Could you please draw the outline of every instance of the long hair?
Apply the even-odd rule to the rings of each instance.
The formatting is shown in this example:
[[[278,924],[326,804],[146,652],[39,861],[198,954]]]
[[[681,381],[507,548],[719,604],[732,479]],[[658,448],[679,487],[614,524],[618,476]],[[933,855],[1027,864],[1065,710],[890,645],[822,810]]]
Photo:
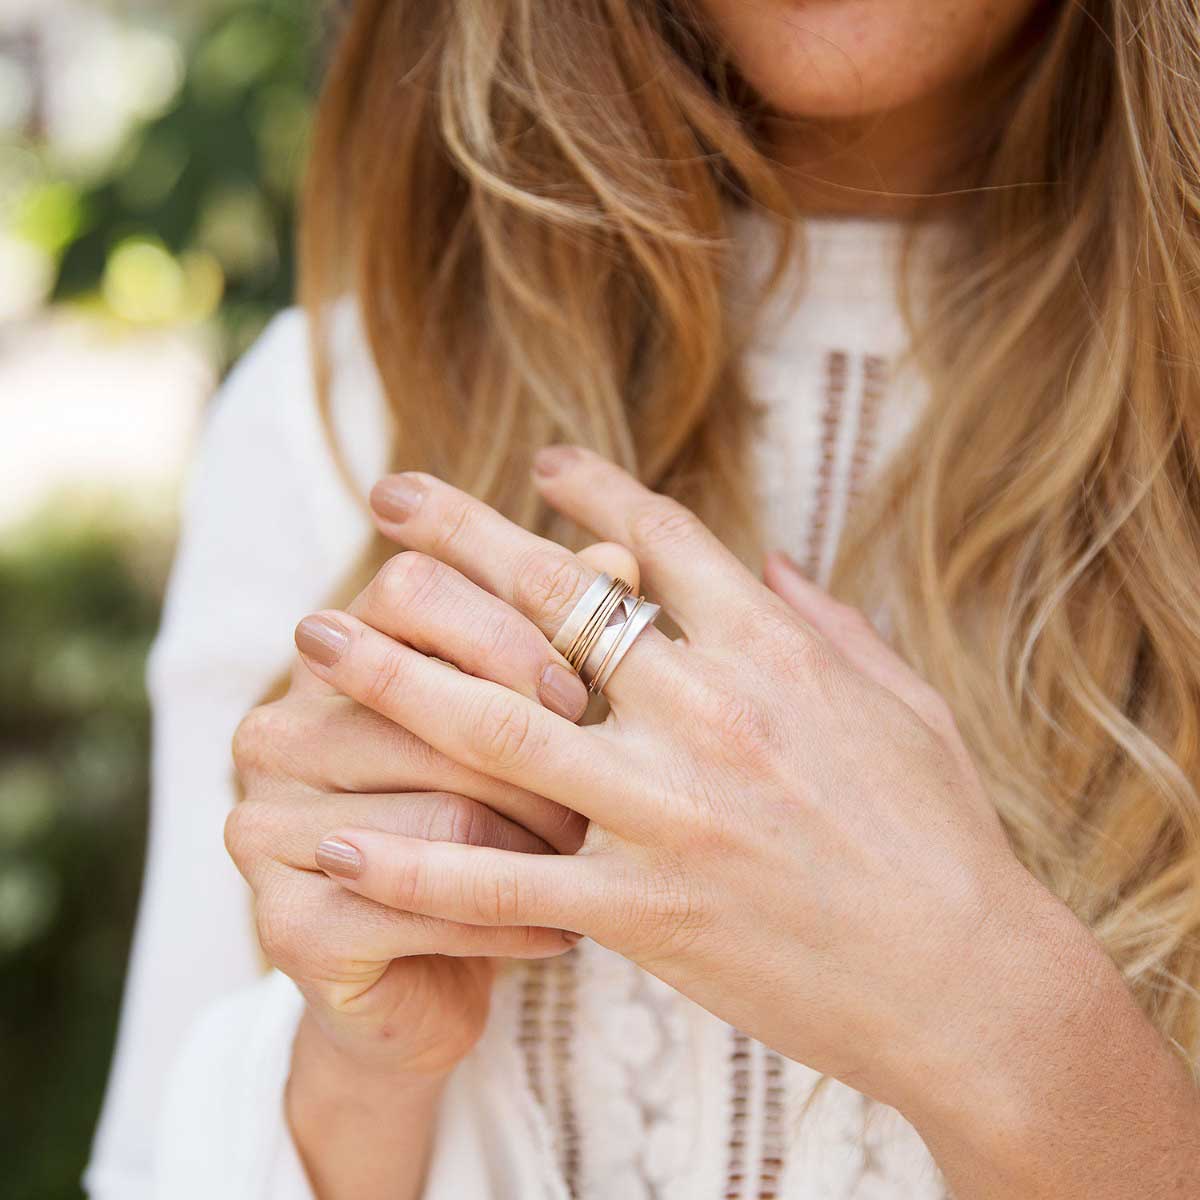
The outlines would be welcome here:
[[[1022,862],[1093,929],[1155,1024],[1191,1063],[1200,1049],[1200,455],[1200,235],[1200,12],[1194,0],[1152,5],[1129,0],[1085,0],[1056,7],[976,148],[971,197],[954,210],[954,253],[938,257],[933,302],[912,334],[931,397],[921,423],[862,505],[842,542],[830,589],[844,599],[887,614],[897,648],[948,699]],[[531,453],[551,440],[586,443],[693,508],[748,562],[758,555],[755,485],[750,466],[755,410],[741,367],[750,321],[732,295],[731,214],[740,205],[779,215],[781,265],[795,221],[782,172],[764,148],[760,110],[686,0],[356,0],[340,37],[321,101],[302,226],[303,296],[311,317],[319,391],[328,407],[327,309],[340,295],[354,295],[397,427],[394,464],[441,474],[528,526],[568,539],[528,481]]]

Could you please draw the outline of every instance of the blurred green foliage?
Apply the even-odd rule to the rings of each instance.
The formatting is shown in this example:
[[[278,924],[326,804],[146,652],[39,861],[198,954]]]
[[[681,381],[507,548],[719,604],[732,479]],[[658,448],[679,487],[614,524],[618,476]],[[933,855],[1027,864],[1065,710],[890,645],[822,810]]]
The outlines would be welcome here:
[[[119,521],[82,526],[49,513],[19,535],[5,534],[0,556],[0,933],[0,1192],[5,1200],[76,1199],[107,1072],[143,864],[150,722],[143,686],[145,658],[157,621],[165,554],[144,530]],[[52,257],[57,271],[52,300],[94,307],[108,316],[134,323],[215,322],[226,364],[250,343],[273,313],[293,299],[294,198],[311,116],[318,0],[163,0],[163,9],[189,9],[193,20],[181,23],[183,78],[165,109],[133,129],[111,162],[83,181],[50,171],[29,189],[17,218],[22,235]]]
[[[0,1021],[0,1060],[4,1065],[4,1109],[0,1135],[5,1200],[49,1200],[80,1195],[79,1181],[106,1073],[141,872],[147,797],[148,715],[142,680],[146,653],[157,621],[160,572],[130,559],[128,534],[113,529],[71,528],[47,516],[0,551],[0,745]]]
[[[293,300],[294,199],[311,123],[317,0],[222,0],[183,47],[185,69],[180,89],[164,113],[135,129],[105,171],[82,188],[54,179],[32,192],[23,221],[31,236],[60,257],[54,300],[98,298],[116,315],[133,321],[166,323],[215,317],[227,362],[247,347],[273,313]]]

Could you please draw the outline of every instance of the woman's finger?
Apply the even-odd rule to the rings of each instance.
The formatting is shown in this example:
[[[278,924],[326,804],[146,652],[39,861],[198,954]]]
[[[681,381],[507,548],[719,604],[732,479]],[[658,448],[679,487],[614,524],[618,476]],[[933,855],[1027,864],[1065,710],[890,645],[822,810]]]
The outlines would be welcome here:
[[[579,720],[588,705],[588,689],[530,619],[438,559],[425,554],[409,551],[395,556],[386,562],[347,610],[376,629],[478,677],[496,682],[539,702],[569,721]]]
[[[528,855],[498,849],[429,842],[362,829],[341,827],[328,834],[317,847],[316,861],[326,873],[352,891],[388,907],[477,926],[512,926],[555,927],[594,935],[603,933],[603,897],[613,891],[595,857]]]
[[[546,502],[594,534],[628,546],[640,564],[646,586],[666,606],[686,636],[717,638],[729,628],[731,617],[760,584],[753,575],[692,512],[674,500],[654,492],[604,457],[575,446],[553,446],[540,451],[535,459],[534,480]]]
[[[646,805],[630,790],[628,764],[600,727],[580,728],[499,684],[465,675],[392,639],[346,613],[325,612],[305,618],[296,629],[296,644],[313,671],[340,691],[409,730],[436,749],[473,769],[557,801],[610,829],[647,826]]]
[[[430,636],[422,636],[423,627],[414,630],[413,637],[406,639],[417,648],[449,661],[471,673],[509,685],[507,663],[495,661],[496,639],[501,637],[501,631],[485,624],[483,632],[467,629],[472,638],[462,659],[455,657],[455,644],[464,637],[464,631],[458,625],[449,630],[444,650],[434,643],[435,630],[425,630]],[[611,542],[599,542],[582,549],[576,557],[593,571],[625,579],[636,593],[640,587],[640,572],[637,562],[627,548]],[[312,674],[302,660],[296,660],[291,672],[291,690],[316,693],[337,694],[335,689]],[[372,624],[376,624],[366,609],[370,603],[360,594],[346,610]],[[397,601],[416,601],[417,610],[412,617],[414,624],[424,622],[419,595],[396,596]],[[518,678],[515,690],[531,695],[539,689],[529,690],[528,683],[529,675]],[[564,716],[568,714],[569,704],[565,700],[547,705]],[[577,695],[582,694],[586,704],[586,691],[581,684],[568,685]],[[381,582],[378,575],[368,584],[368,589],[377,589]],[[491,651],[480,660],[477,648]],[[554,662],[562,662],[556,652],[550,650]],[[382,786],[357,790],[386,790]],[[486,593],[494,602],[499,598]],[[468,582],[460,573],[458,579]],[[516,612],[509,605],[507,611]]]
[[[560,545],[524,530],[478,500],[430,475],[411,473],[386,477],[377,484],[370,499],[379,527],[391,540],[444,561],[525,615],[548,637],[552,639],[599,572]],[[618,706],[624,698],[659,694],[669,665],[676,661],[676,650],[665,635],[648,627],[624,659],[606,694]]]
[[[553,848],[532,833],[483,805],[458,794],[431,792],[417,792],[392,795],[323,795],[301,802],[244,801],[231,810],[225,828],[226,846],[238,867],[255,873],[277,863],[303,870],[317,870],[312,849],[331,826],[344,823],[389,834],[430,840],[492,846],[524,853],[550,853]]]
[[[776,552],[767,556],[764,565],[764,582],[783,600],[836,648],[851,666],[907,704],[935,733],[945,736],[953,731],[953,718],[942,697],[895,652],[861,612],[838,601],[809,579],[783,554]]]
[[[640,567],[631,551],[618,543],[610,542],[598,542],[586,547],[579,551],[577,558],[595,571],[626,580],[635,594],[639,593],[641,586]]]
[[[301,783],[316,794],[387,794],[440,793],[469,798],[522,826],[560,852],[574,853],[586,835],[586,820],[571,810],[541,796],[469,768],[432,747],[410,731],[345,696],[303,666],[303,670],[330,695],[296,704],[287,700],[255,708],[241,723],[234,738],[233,756],[240,778],[263,777],[269,787],[273,780]]]
[[[361,975],[372,975],[390,960],[428,954],[468,957],[493,956],[538,959],[563,953],[577,940],[552,927],[484,927],[480,923],[460,922],[397,909],[347,889],[323,872],[298,872],[278,866],[278,887],[270,883],[261,893],[256,909],[257,934],[265,956],[274,966],[297,979],[343,975],[349,963]]]

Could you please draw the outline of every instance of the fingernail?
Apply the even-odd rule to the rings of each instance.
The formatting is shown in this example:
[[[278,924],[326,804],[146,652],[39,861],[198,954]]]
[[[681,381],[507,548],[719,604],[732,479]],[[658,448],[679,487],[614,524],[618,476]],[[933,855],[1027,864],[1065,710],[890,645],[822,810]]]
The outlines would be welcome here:
[[[545,479],[558,473],[579,457],[579,451],[576,446],[549,446],[538,451],[534,458],[533,468],[535,473]]]
[[[329,617],[320,615],[305,617],[295,629],[295,645],[304,656],[326,667],[334,667],[349,645],[349,635],[345,628]]]
[[[583,934],[577,932],[567,931],[563,931],[562,934],[564,941],[573,946],[583,939]]]
[[[550,663],[545,667],[539,681],[538,694],[543,706],[573,722],[582,716],[588,704],[587,688],[577,674],[558,663]]]
[[[323,840],[316,849],[315,856],[317,865],[328,874],[343,878],[355,879],[361,874],[364,864],[363,856],[357,848],[340,838],[330,837]]]
[[[374,487],[370,495],[370,503],[375,512],[384,519],[396,523],[403,523],[417,511],[425,495],[425,486],[410,475],[393,475],[380,480]]]

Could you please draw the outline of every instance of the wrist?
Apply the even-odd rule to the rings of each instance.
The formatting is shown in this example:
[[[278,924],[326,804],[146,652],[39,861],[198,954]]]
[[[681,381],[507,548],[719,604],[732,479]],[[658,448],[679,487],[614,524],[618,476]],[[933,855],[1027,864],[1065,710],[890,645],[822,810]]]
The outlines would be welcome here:
[[[433,1073],[402,1070],[387,1058],[351,1053],[327,1036],[307,1009],[293,1045],[292,1066],[285,1093],[286,1119],[316,1196],[324,1200],[412,1200],[422,1195],[442,1091],[450,1071]]]
[[[1017,1176],[1023,1150],[1039,1140],[1050,1095],[1070,1091],[1080,1070],[1079,1059],[1090,1060],[1111,1035],[1114,1011],[1136,1009],[1120,975],[1097,941],[1064,904],[1022,871],[1012,894],[998,906],[1005,918],[986,921],[963,956],[957,986],[945,990],[950,1003],[936,1012],[923,1037],[913,1040],[919,1062],[906,1067],[905,1079],[888,1102],[899,1108],[930,1145],[956,1143],[994,1161],[1004,1161]]]
[[[310,1008],[306,1008],[299,1024],[293,1046],[292,1079],[302,1078],[319,1085],[313,1089],[329,1096],[343,1094],[401,1103],[439,1095],[456,1064],[439,1061],[436,1065],[414,1064],[410,1057],[390,1053],[385,1045],[365,1044],[357,1038],[346,1038],[329,1029]]]
[[[1036,885],[994,971],[977,973],[974,990],[960,1002],[969,1019],[946,1020],[947,1037],[929,1036],[923,1060],[888,1100],[913,1124],[937,1161],[953,1194],[1050,1200],[1180,1194],[1200,1151],[1200,1096],[1190,1075],[1139,1007],[1122,976],[1093,935],[1058,900]]]

